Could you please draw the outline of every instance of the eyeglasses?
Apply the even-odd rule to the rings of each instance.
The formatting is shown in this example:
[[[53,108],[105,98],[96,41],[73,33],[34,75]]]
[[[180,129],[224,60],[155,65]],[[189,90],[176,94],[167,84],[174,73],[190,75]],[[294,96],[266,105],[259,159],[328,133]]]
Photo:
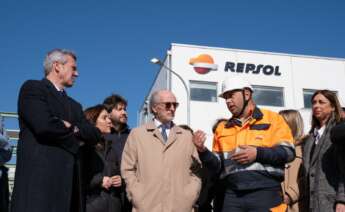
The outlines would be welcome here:
[[[171,108],[172,105],[175,109],[179,106],[179,103],[177,102],[161,102],[157,104],[164,104],[165,105],[165,109],[167,109],[167,110]]]

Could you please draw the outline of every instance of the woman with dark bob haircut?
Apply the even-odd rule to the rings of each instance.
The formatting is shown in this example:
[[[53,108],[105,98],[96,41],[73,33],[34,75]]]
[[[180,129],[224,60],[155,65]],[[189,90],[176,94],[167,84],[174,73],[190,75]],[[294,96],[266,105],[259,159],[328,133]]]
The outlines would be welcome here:
[[[341,181],[341,174],[338,172],[336,162],[336,148],[332,143],[330,137],[330,132],[335,125],[340,122],[341,118],[340,112],[341,108],[336,93],[329,90],[318,90],[313,95],[311,99],[312,107],[312,117],[311,130],[303,148],[303,160],[304,176],[306,184],[304,199],[308,205],[310,211],[317,212],[344,211],[345,205],[341,198],[345,195],[344,190],[340,189]]]
[[[84,179],[86,191],[86,212],[120,212],[121,210],[120,192],[121,182],[119,162],[117,161],[115,153],[111,147],[111,142],[103,140],[95,145],[97,146],[84,146],[83,156],[85,161],[84,168]],[[85,110],[85,115],[87,120],[100,130],[102,134],[110,133],[111,127],[111,122],[106,107],[103,105],[96,105]]]

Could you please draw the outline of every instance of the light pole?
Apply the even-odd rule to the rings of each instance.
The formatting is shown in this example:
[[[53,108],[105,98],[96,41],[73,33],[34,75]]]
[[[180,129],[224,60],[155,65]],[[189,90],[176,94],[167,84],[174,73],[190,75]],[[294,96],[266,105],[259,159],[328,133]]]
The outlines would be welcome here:
[[[186,91],[187,97],[187,124],[189,127],[190,123],[190,92],[186,83],[181,76],[174,71],[163,63],[162,61],[156,58],[152,58],[151,61],[151,63],[156,64],[160,66],[165,68],[173,74],[180,79],[183,84]]]

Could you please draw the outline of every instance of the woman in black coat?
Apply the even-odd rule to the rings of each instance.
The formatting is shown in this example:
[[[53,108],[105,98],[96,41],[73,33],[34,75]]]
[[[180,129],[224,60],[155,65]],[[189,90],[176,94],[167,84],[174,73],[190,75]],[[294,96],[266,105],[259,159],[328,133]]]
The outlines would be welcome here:
[[[340,173],[340,176],[338,188],[338,193],[337,199],[342,202],[345,203],[345,156],[345,120],[343,120],[343,121],[334,127],[331,132],[331,140],[335,146],[336,148],[336,154],[337,162],[336,160],[338,172]]]
[[[84,187],[86,190],[86,212],[121,212],[120,189],[122,183],[120,175],[120,166],[115,153],[111,147],[111,141],[107,141],[103,140],[97,143],[95,147],[85,146],[84,149],[84,162],[83,166],[84,176]],[[85,115],[88,121],[95,125],[102,133],[102,134],[109,133],[111,128],[111,122],[109,118],[109,115],[106,109],[103,105],[97,105],[85,110]]]

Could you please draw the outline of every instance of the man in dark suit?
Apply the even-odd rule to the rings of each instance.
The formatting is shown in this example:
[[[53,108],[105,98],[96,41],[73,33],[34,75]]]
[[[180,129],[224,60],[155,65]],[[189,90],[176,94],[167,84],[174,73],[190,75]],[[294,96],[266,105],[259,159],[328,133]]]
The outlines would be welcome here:
[[[64,88],[73,86],[75,80],[78,76],[75,54],[71,51],[59,49],[55,49],[48,53],[44,62],[45,78],[41,80],[29,80],[24,83],[20,90],[18,102],[18,108],[20,131],[17,153],[17,164],[15,178],[14,191],[12,199],[12,212],[77,212],[84,211],[84,206],[81,182],[79,149],[83,144],[88,145],[95,144],[100,138],[100,131],[88,123],[83,114],[82,108],[80,104],[66,95]]]

